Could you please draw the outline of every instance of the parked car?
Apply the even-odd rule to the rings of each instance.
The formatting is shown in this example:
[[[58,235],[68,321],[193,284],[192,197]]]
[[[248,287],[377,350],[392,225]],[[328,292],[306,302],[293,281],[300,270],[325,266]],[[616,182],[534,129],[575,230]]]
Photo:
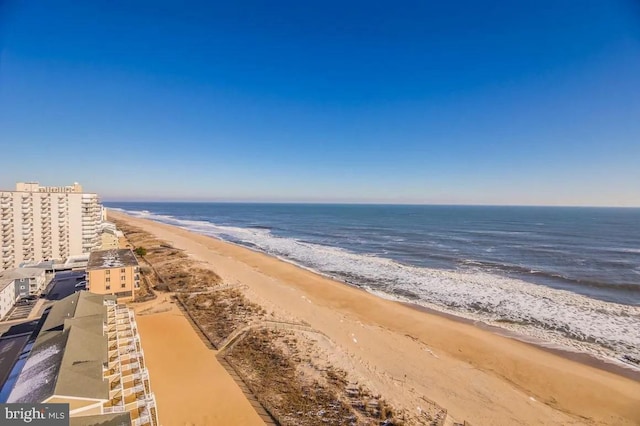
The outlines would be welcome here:
[[[87,285],[86,281],[81,281],[83,282],[80,282],[76,284],[75,283],[75,288],[86,288],[86,283]]]

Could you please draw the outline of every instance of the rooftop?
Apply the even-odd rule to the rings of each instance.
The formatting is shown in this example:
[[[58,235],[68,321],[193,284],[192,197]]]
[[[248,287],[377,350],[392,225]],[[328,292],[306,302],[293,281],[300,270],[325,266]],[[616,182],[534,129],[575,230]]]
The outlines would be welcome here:
[[[20,264],[20,268],[36,268],[41,269],[52,270],[56,269],[56,266],[60,267],[65,263],[59,259],[53,259],[39,262],[24,262]]]
[[[35,278],[44,274],[45,270],[42,268],[36,268],[26,267],[24,268],[16,268],[7,270],[0,272],[0,279],[9,279],[11,280],[29,278]]]
[[[88,270],[93,269],[105,269],[129,266],[137,266],[138,264],[137,260],[132,250],[128,249],[112,249],[110,250],[103,250],[91,252],[87,268]]]
[[[11,269],[0,272],[0,291],[4,290],[5,288],[14,283],[15,279],[20,279],[35,278],[45,274],[45,270],[41,268],[14,268],[16,269]]]
[[[120,413],[96,415],[77,417],[70,417],[70,426],[128,426],[132,424],[129,412]]]
[[[107,400],[109,395],[108,382],[103,379],[102,368],[107,356],[107,338],[102,329],[106,312],[104,301],[113,297],[97,295],[86,292],[77,292],[54,304],[43,316],[42,327],[27,361],[7,402],[41,402],[54,395],[60,395],[101,400]]]
[[[16,185],[16,192],[29,192],[52,193],[83,193],[82,186],[76,182],[72,185],[64,186],[40,186],[38,182],[17,182]]]

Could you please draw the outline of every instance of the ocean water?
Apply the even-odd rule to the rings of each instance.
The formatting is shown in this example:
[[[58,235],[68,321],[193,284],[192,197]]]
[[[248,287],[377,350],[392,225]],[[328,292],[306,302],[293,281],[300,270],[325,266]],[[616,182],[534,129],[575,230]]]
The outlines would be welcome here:
[[[342,205],[199,203],[104,203],[108,207],[122,210],[133,215],[171,224],[252,248],[300,265],[387,298],[409,302],[498,326],[547,345],[590,354],[640,370],[640,209],[532,207]]]

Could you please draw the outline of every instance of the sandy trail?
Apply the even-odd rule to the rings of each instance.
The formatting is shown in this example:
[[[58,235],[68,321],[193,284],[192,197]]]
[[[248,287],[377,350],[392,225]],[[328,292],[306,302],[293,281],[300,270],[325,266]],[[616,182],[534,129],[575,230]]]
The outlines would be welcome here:
[[[238,425],[264,425],[238,386],[220,364],[215,356],[215,352],[205,346],[176,305],[170,302],[167,295],[160,295],[159,299],[135,307],[136,319],[147,366],[149,370],[152,391],[156,394],[160,423],[165,426]]]

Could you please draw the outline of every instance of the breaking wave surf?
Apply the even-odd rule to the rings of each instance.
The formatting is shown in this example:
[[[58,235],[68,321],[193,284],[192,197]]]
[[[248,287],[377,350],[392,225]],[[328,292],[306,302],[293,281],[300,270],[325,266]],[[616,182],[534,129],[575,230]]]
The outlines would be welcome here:
[[[273,235],[268,228],[254,227],[248,228],[217,225],[207,221],[180,219],[172,216],[155,214],[144,211],[124,211],[130,215],[178,226],[191,231],[247,246],[322,274],[365,289],[382,297],[409,302],[499,327],[535,339],[542,344],[573,351],[588,353],[601,359],[612,361],[640,371],[640,340],[640,307],[620,304],[594,299],[568,291],[556,289],[478,270],[466,269],[452,271],[407,265],[378,255],[354,253],[342,248],[322,245]]]

